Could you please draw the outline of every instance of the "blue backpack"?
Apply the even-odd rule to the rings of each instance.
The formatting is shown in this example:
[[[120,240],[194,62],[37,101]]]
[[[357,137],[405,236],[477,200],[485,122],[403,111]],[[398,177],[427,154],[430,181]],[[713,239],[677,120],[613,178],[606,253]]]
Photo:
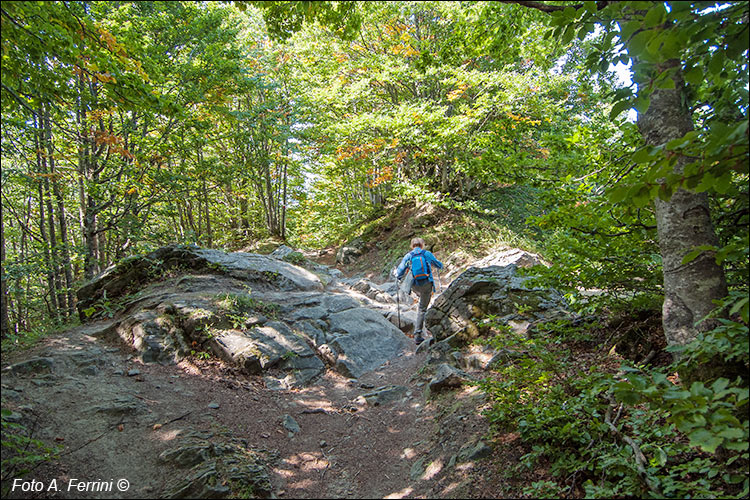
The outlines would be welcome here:
[[[422,283],[430,277],[431,270],[424,253],[420,253],[412,255],[411,260],[411,270],[414,280],[418,283]]]

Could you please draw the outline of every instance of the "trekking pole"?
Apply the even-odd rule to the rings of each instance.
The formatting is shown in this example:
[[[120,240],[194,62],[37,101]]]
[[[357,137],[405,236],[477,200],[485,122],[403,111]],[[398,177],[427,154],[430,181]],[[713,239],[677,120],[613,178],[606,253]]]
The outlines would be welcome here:
[[[395,276],[396,280],[397,288],[396,290],[397,306],[398,326],[400,330],[401,329],[400,316],[400,286],[399,281],[397,276]]]

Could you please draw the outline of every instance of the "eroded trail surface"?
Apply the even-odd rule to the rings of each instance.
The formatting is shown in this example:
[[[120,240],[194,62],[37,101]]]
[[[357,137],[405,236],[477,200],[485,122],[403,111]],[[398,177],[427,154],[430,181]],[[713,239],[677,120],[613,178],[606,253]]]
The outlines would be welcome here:
[[[428,354],[409,352],[388,364],[357,379],[348,379],[330,370],[312,386],[298,390],[270,391],[260,378],[238,374],[235,369],[219,361],[187,362],[169,366],[141,363],[122,346],[105,342],[88,334],[98,328],[96,324],[77,328],[52,338],[23,355],[23,360],[3,376],[3,395],[38,439],[59,444],[59,459],[36,468],[25,478],[43,482],[46,491],[35,493],[12,492],[12,497],[103,498],[252,495],[297,498],[354,498],[449,497],[480,494],[473,467],[455,467],[456,455],[465,444],[484,432],[484,421],[473,412],[453,411],[447,414],[439,402],[424,399],[424,381],[415,376]],[[206,476],[232,461],[206,443],[230,443],[234,441],[253,451],[257,475],[232,484],[231,473],[217,476],[226,484],[203,483],[194,473],[196,463]],[[129,483],[124,492],[117,489],[122,478]],[[163,458],[176,451],[180,456],[170,461]],[[212,454],[220,458],[215,463],[210,460]]]
[[[505,480],[517,480],[505,473],[523,451],[514,449],[512,435],[488,438],[488,425],[482,415],[487,403],[476,382],[487,376],[492,365],[519,355],[475,341],[484,327],[480,319],[490,313],[522,335],[531,320],[556,314],[560,301],[549,291],[528,288],[514,270],[531,257],[516,249],[500,252],[466,270],[435,298],[425,320],[434,337],[417,348],[407,335],[416,315],[408,293],[401,298],[394,283],[376,283],[362,276],[346,278],[341,271],[307,260],[302,267],[290,263],[288,247],[267,256],[176,245],[125,261],[101,275],[77,292],[84,325],[49,337],[33,349],[3,357],[2,397],[5,421],[22,426],[30,437],[58,447],[55,458],[44,462],[12,485],[14,469],[3,470],[3,488],[12,498],[215,498],[240,497],[335,498],[492,498],[504,496]],[[534,313],[526,316],[518,313],[519,303]]]

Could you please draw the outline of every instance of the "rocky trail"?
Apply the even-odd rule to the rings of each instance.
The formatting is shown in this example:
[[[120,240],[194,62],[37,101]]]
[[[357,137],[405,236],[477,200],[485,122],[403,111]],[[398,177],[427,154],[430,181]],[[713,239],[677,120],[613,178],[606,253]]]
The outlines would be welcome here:
[[[498,314],[503,292],[517,302],[524,288],[512,274],[516,264],[484,266],[492,276],[480,276],[480,268],[471,268],[434,300],[428,324],[435,338],[416,349],[412,340],[395,326],[395,286],[360,278],[347,278],[334,269],[307,261],[303,267],[289,263],[289,250],[270,258],[172,247],[108,272],[78,294],[84,325],[51,337],[13,359],[3,359],[2,406],[13,411],[8,420],[24,425],[33,438],[58,446],[57,457],[34,468],[22,481],[2,480],[11,498],[181,498],[204,497],[350,498],[486,498],[503,496],[503,477],[494,473],[513,457],[512,446],[493,447],[482,411],[485,404],[482,394],[470,381],[479,379],[487,367],[502,354],[466,342],[478,327],[464,311],[482,303]],[[528,295],[539,311],[552,311],[553,300],[537,291]],[[407,331],[413,308],[402,302],[401,318]],[[521,329],[524,323],[512,314],[506,320]],[[518,253],[501,256],[519,263]]]

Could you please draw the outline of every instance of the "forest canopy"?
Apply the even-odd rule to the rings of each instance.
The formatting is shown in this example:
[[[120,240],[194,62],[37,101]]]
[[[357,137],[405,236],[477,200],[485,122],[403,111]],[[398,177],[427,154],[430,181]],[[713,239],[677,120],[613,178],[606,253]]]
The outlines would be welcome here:
[[[700,263],[717,283],[705,304],[726,295],[724,268],[731,288],[744,281],[747,257],[747,6],[741,2],[583,2],[36,2],[9,2],[2,8],[3,307],[3,332],[29,330],[47,316],[62,318],[72,314],[74,286],[122,258],[171,242],[237,249],[271,236],[305,248],[335,244],[356,225],[398,200],[419,200],[471,212],[493,211],[481,202],[491,191],[510,185],[533,189],[541,208],[532,225],[561,278],[559,285],[572,296],[580,286],[608,288],[616,295],[661,296],[663,259],[678,267],[687,254]],[[673,236],[656,234],[657,219],[674,204],[676,190],[701,199],[700,236],[673,249],[658,247]],[[624,83],[614,68],[626,68]],[[661,225],[683,233],[666,219]]]

